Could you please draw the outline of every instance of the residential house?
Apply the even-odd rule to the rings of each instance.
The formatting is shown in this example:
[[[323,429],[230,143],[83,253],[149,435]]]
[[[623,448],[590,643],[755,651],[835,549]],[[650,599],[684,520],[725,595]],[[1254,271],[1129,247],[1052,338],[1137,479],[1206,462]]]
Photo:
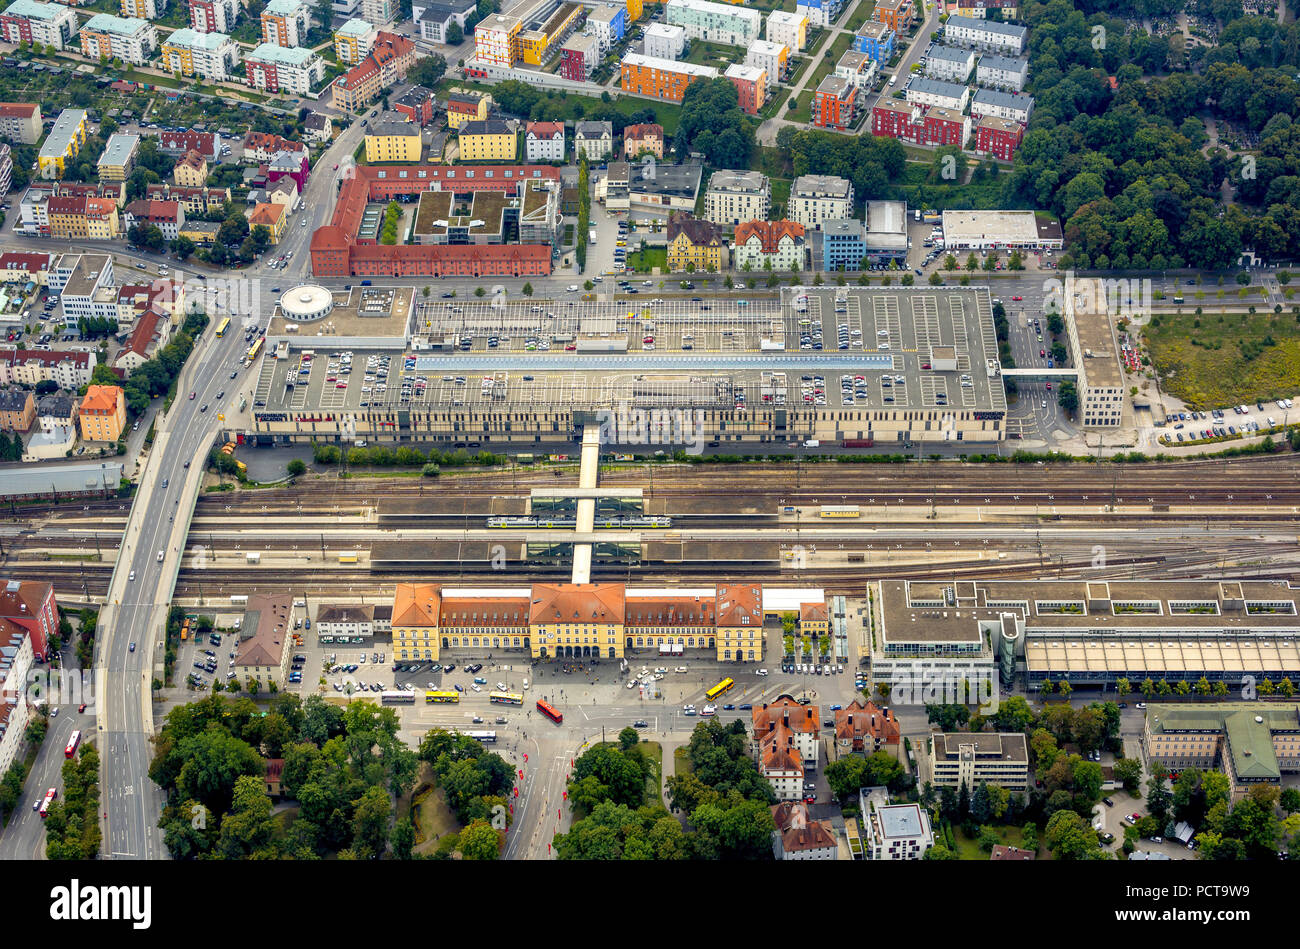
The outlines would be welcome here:
[[[867,801],[862,811],[866,850],[869,860],[920,860],[934,844],[934,837],[927,811],[916,804],[880,805]]]
[[[729,79],[737,89],[739,107],[748,114],[757,115],[763,107],[766,101],[768,86],[766,74],[761,68],[732,62],[726,69],[724,73],[725,78]]]
[[[194,29],[184,28],[173,31],[162,43],[161,58],[163,67],[170,72],[185,77],[198,77],[211,82],[238,80],[237,72],[240,47],[225,32],[204,32]],[[206,156],[215,159],[215,155]]]
[[[271,44],[286,48],[300,47],[305,42],[310,21],[311,7],[303,0],[270,0],[263,9],[261,16],[261,38],[263,44]]]
[[[88,114],[86,110],[69,108],[62,111],[38,153],[38,169],[41,178],[48,180],[62,179],[68,167],[77,156],[88,135]]]
[[[984,18],[978,18],[960,15],[950,15],[944,24],[944,38],[947,43],[996,52],[1002,55],[1021,56],[1025,51],[1028,30],[1025,26]]]
[[[128,377],[137,369],[154,356],[168,341],[170,334],[170,319],[167,313],[160,309],[151,307],[137,319],[123,347],[114,361],[113,366],[124,371]]]
[[[56,636],[59,628],[59,615],[53,586],[50,582],[27,580],[0,581],[0,620],[7,620],[26,630],[31,639],[32,660],[43,664],[49,657],[51,640]]]
[[[179,200],[158,200],[145,198],[132,201],[126,206],[123,218],[123,225],[128,231],[137,224],[152,224],[158,226],[167,242],[174,240],[179,236],[179,227],[185,223],[185,212]]]
[[[473,93],[451,92],[447,98],[447,123],[449,128],[458,129],[467,121],[481,121],[487,119],[492,105],[491,95],[481,95]]]
[[[32,426],[36,418],[36,405],[32,391],[20,388],[0,388],[0,431],[26,433]]]
[[[835,742],[842,752],[854,752],[868,755],[886,749],[891,746],[896,750],[900,743],[901,731],[899,721],[891,709],[878,707],[870,701],[864,703],[857,698],[842,709],[835,712]]]
[[[810,817],[807,804],[802,801],[785,801],[769,808],[775,824],[773,835],[773,852],[776,860],[836,860],[838,855],[838,844],[831,820],[815,820]]]
[[[877,0],[873,12],[873,18],[883,24],[896,33],[906,32],[911,28],[915,14],[913,0]]]
[[[391,102],[393,110],[421,128],[430,124],[434,118],[436,98],[433,91],[419,85],[414,85],[408,89],[400,96]]]
[[[667,266],[671,271],[684,272],[719,272],[723,269],[725,251],[720,228],[710,221],[698,219],[689,214],[678,212],[669,218]]]
[[[589,80],[599,63],[602,52],[598,38],[593,35],[584,33],[571,36],[561,47],[560,76],[578,82]]]
[[[666,59],[679,59],[686,49],[686,32],[684,27],[655,22],[647,26],[644,41],[644,51],[646,55]]]
[[[289,663],[292,620],[292,596],[287,594],[252,594],[248,598],[240,629],[233,670],[240,679],[252,679],[260,682],[262,688],[268,688],[272,682],[282,688],[285,684],[285,673]]]
[[[119,386],[89,385],[81,403],[78,417],[83,441],[117,443],[126,424],[126,408],[124,391]]]
[[[854,37],[852,48],[856,51],[867,53],[875,60],[879,68],[886,67],[894,54],[896,33],[880,20],[868,20],[859,29]]]
[[[62,4],[37,2],[37,0],[14,0],[0,15],[0,37],[6,42],[16,45],[23,43],[52,46],[57,50],[62,50],[70,44],[77,30],[78,19],[75,12]]]
[[[612,123],[608,121],[578,121],[575,128],[575,160],[581,155],[585,154],[589,162],[600,162],[614,155],[614,136]]]
[[[972,49],[942,45],[935,45],[926,55],[924,73],[926,77],[943,81],[965,84],[974,70],[977,57]]]
[[[809,18],[805,13],[774,10],[768,16],[766,25],[767,41],[784,46],[792,52],[802,52],[806,46]]]
[[[737,225],[743,221],[765,220],[771,211],[771,187],[767,176],[756,171],[722,169],[714,172],[710,179],[705,197],[704,218],[716,224],[725,225]]]
[[[250,229],[259,226],[264,226],[269,230],[271,244],[278,244],[282,237],[287,226],[288,212],[285,204],[267,202],[255,205],[246,215]]]
[[[848,79],[835,75],[826,75],[815,90],[812,106],[812,125],[822,128],[845,130],[853,123],[857,115],[858,87]]]
[[[250,87],[272,93],[287,92],[301,96],[311,92],[324,78],[324,65],[319,55],[308,49],[281,46],[273,43],[264,42],[246,55],[244,59],[246,82]]]
[[[332,86],[335,105],[340,108],[356,111],[362,109],[379,97],[381,92],[404,78],[414,62],[415,43],[400,34],[380,31],[377,35],[367,55],[344,75],[337,78]]]
[[[183,187],[206,187],[209,171],[207,161],[198,152],[192,151],[185,155],[173,168],[173,178],[175,185]]]
[[[366,158],[368,163],[391,162],[410,164],[418,164],[421,158],[422,142],[420,127],[399,113],[390,111],[381,113],[369,123],[364,139]],[[514,158],[513,149],[509,158]]]
[[[527,122],[525,133],[525,160],[530,163],[536,162],[563,161],[565,154],[565,128],[562,122],[539,122]]]
[[[789,220],[768,221],[764,220],[753,220],[740,223],[736,227],[732,248],[733,265],[737,270],[783,272],[802,271],[805,266],[805,230],[803,225]]]
[[[0,137],[15,143],[35,145],[43,132],[43,120],[39,103],[0,103]]]
[[[153,23],[145,19],[131,17],[127,18],[102,13],[94,15],[81,29],[79,35],[82,54],[93,61],[115,58],[138,66],[145,65],[158,47],[158,33]]]
[[[333,138],[332,120],[331,116],[325,113],[312,111],[303,121],[303,135],[308,141],[316,143],[327,143]]]
[[[370,51],[378,32],[374,25],[360,18],[352,18],[334,32],[334,48],[337,61],[342,64],[352,66],[360,62]]]
[[[196,151],[211,164],[219,160],[221,143],[219,134],[214,132],[182,131],[164,131],[158,133],[159,151],[170,156],[182,156],[191,151]]]
[[[765,75],[769,94],[777,83],[785,76],[788,64],[789,48],[783,44],[760,39],[755,39],[748,47],[745,61],[746,65],[762,69]]]
[[[624,157],[629,160],[636,159],[647,153],[661,160],[664,156],[664,131],[662,125],[651,123],[626,126],[623,133]]]
[[[228,34],[235,28],[241,8],[240,0],[189,0],[190,26],[197,34]]]
[[[824,221],[850,218],[853,214],[855,201],[853,185],[849,180],[835,176],[819,175],[804,175],[795,179],[790,190],[787,216],[809,229],[820,229]]]
[[[517,158],[517,134],[511,125],[501,119],[489,119],[481,121],[476,120],[464,123],[459,129],[458,136],[461,161],[483,161],[512,162]]]

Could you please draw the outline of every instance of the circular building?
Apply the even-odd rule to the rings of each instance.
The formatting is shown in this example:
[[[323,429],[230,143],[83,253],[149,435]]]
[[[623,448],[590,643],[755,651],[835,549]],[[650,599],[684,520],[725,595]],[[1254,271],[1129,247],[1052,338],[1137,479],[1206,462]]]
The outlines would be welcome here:
[[[281,313],[286,320],[299,323],[313,322],[330,314],[334,307],[334,303],[331,291],[318,285],[300,285],[289,290],[281,295],[279,305]]]

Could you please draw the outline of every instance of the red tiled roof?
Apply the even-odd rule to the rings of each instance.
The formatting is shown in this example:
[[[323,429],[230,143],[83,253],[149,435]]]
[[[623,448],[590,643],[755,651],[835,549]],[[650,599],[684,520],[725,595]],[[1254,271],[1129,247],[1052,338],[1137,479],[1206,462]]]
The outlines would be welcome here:
[[[553,138],[557,133],[562,136],[564,133],[564,126],[562,122],[537,121],[535,122],[528,122],[526,126],[526,134],[536,138]]]
[[[149,308],[137,318],[135,325],[123,348],[123,352],[129,351],[134,352],[139,356],[147,358],[149,347],[155,342],[159,320],[166,317],[155,309]]]
[[[0,104],[0,117],[7,118],[31,118],[39,107],[37,103],[15,103],[5,102]]]
[[[762,628],[762,591],[761,584],[756,583],[736,583],[719,586],[716,591],[715,613],[718,626],[728,628],[745,626]]]
[[[153,221],[175,222],[179,220],[181,204],[178,200],[138,199],[127,205],[126,211],[138,220]]]
[[[664,139],[664,131],[662,126],[654,123],[646,123],[626,126],[623,133],[625,141],[629,139],[635,139],[642,140],[648,138],[655,138],[661,141]]]
[[[606,583],[602,584],[541,583],[533,585],[529,624],[550,623],[586,623],[623,624],[625,615],[625,597],[623,584]]]
[[[820,732],[819,708],[815,704],[801,705],[788,694],[783,694],[771,702],[761,704],[752,711],[753,733],[760,736],[778,728],[787,728],[793,732],[799,732],[816,735]]]
[[[49,367],[55,367],[61,363],[70,361],[83,369],[91,364],[91,353],[76,351],[52,351],[9,349],[0,349],[0,362],[4,362],[12,366],[23,364],[34,361]]]
[[[625,625],[643,627],[697,627],[702,626],[713,627],[715,601],[709,597],[676,596],[656,597],[641,597],[630,595],[626,597]]]
[[[7,252],[0,255],[0,270],[23,269],[30,273],[36,273],[49,270],[55,257],[51,254],[32,252]]]
[[[455,597],[443,598],[440,611],[439,626],[445,628],[491,627],[496,628],[510,627],[514,628],[527,627],[529,619],[529,599],[525,597]]]
[[[799,223],[787,220],[765,221],[756,220],[742,223],[736,226],[734,244],[738,247],[748,242],[751,236],[759,236],[762,253],[774,253],[778,251],[781,238],[788,235],[794,241],[802,241],[805,233],[805,226]]]

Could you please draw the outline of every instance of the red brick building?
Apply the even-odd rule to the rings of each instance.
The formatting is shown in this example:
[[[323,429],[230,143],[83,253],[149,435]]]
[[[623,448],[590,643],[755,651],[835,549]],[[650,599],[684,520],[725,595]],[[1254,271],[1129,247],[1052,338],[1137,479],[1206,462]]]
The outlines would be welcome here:
[[[0,619],[6,619],[26,629],[31,635],[33,652],[37,660],[43,662],[48,658],[51,639],[58,635],[59,620],[53,585],[47,582],[36,581],[0,580]]]
[[[374,239],[358,240],[357,233],[367,202],[385,202],[400,195],[417,195],[424,190],[440,190],[463,194],[485,191],[512,192],[522,180],[560,180],[559,169],[553,166],[531,165],[475,166],[471,168],[454,166],[356,167],[356,176],[345,181],[340,190],[331,223],[316,230],[311,241],[312,271],[315,276],[543,276],[551,273],[552,247],[545,244],[453,245],[380,245]]]

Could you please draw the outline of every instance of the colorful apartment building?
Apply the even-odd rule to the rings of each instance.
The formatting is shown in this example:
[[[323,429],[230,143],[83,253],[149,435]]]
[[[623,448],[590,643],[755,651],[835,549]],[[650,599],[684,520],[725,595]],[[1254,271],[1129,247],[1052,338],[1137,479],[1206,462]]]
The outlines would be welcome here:
[[[877,0],[873,13],[873,18],[897,33],[905,32],[911,28],[915,15],[915,9],[913,0]]]
[[[760,39],[752,41],[747,50],[745,64],[762,69],[766,77],[768,92],[770,93],[780,79],[785,76],[790,51],[786,45],[765,40]]]
[[[396,112],[384,112],[369,122],[364,139],[366,159],[370,163],[385,162],[418,163],[421,157],[422,143],[420,127]]]
[[[71,44],[77,29],[77,15],[66,6],[56,3],[44,3],[37,0],[15,0],[0,15],[0,38],[16,45],[22,43],[52,46],[58,51]]]
[[[589,12],[584,29],[585,33],[595,37],[599,43],[601,56],[607,52],[623,38],[628,28],[628,8],[620,3],[612,3],[607,1],[602,5],[598,5]]]
[[[99,182],[124,182],[133,169],[140,142],[140,135],[117,132],[111,135],[106,143],[97,162],[97,174]]]
[[[80,406],[78,419],[83,440],[91,442],[117,442],[126,424],[126,402],[123,389],[117,386],[89,385]]]
[[[584,20],[586,13],[584,5],[576,2],[562,2],[544,21],[529,29],[521,28],[516,37],[516,42],[518,58],[527,65],[539,66],[548,61],[559,46]]]
[[[706,0],[667,0],[665,23],[683,27],[689,38],[712,42],[744,47],[761,35],[762,19],[760,11],[731,6]]]
[[[245,57],[246,83],[251,87],[269,92],[287,91],[301,95],[308,93],[324,79],[324,66],[320,57],[309,49],[291,48],[263,42]]]
[[[269,0],[261,15],[261,36],[263,44],[271,44],[287,48],[296,48],[306,41],[310,18],[310,6],[302,0]]]
[[[433,119],[435,111],[435,96],[433,91],[418,85],[411,87],[399,97],[392,101],[393,110],[422,128],[430,123]],[[328,115],[322,117],[328,119]]]
[[[740,109],[748,114],[757,115],[765,104],[768,82],[765,71],[757,67],[733,63],[727,67],[724,76],[731,81],[737,90]]]
[[[337,61],[349,66],[358,64],[364,57],[368,55],[378,33],[377,27],[361,18],[353,18],[344,23],[334,34],[334,48]]]
[[[599,41],[595,36],[583,33],[570,37],[561,48],[560,74],[565,78],[575,81],[588,81],[599,62],[601,53]]]
[[[870,55],[881,68],[885,67],[894,55],[896,33],[885,24],[877,20],[868,20],[859,29],[854,37],[852,49]]]
[[[491,96],[472,93],[451,92],[447,98],[447,123],[450,129],[459,129],[465,122],[475,120],[483,120],[488,117],[492,104]]]
[[[695,80],[719,78],[717,68],[684,62],[659,59],[635,53],[626,53],[621,63],[621,89],[625,91],[673,102],[681,102],[687,86]]]
[[[92,60],[117,59],[136,65],[144,65],[158,47],[158,34],[153,24],[147,20],[136,18],[124,18],[109,14],[96,14],[81,28],[79,35],[82,54]]]
[[[404,79],[414,61],[415,44],[402,35],[388,32],[378,32],[369,51],[356,66],[335,80],[331,87],[335,104],[339,108],[355,111],[362,109],[379,97],[381,91]]]
[[[246,215],[250,229],[261,226],[266,228],[270,236],[270,243],[277,244],[281,240],[287,227],[288,219],[288,208],[286,204],[275,202],[263,202],[255,205],[248,211]]]
[[[645,55],[666,59],[679,59],[685,51],[687,38],[684,27],[655,22],[647,26],[643,43]]]
[[[198,77],[208,81],[225,81],[235,78],[239,60],[239,47],[227,34],[220,32],[201,32],[187,27],[172,32],[162,44],[162,65],[170,72],[186,77]]]
[[[489,16],[476,25],[474,34],[475,50],[474,58],[483,62],[512,67],[519,57],[519,48],[518,37],[523,25],[519,17],[497,13]]]
[[[40,177],[50,181],[63,178],[68,164],[77,157],[88,135],[88,112],[83,109],[63,109],[38,153],[38,166]]]
[[[823,28],[830,27],[838,17],[843,6],[842,0],[796,0],[795,12],[800,15],[807,16],[810,27]]]
[[[198,34],[218,33],[227,35],[235,28],[241,7],[239,0],[189,0],[190,18],[190,27]]]
[[[812,124],[821,128],[845,130],[852,124],[856,116],[858,87],[842,76],[828,75],[821,82],[815,91],[812,106]]]
[[[153,20],[163,15],[166,11],[168,5],[167,0],[120,0],[120,8],[122,17]]]

